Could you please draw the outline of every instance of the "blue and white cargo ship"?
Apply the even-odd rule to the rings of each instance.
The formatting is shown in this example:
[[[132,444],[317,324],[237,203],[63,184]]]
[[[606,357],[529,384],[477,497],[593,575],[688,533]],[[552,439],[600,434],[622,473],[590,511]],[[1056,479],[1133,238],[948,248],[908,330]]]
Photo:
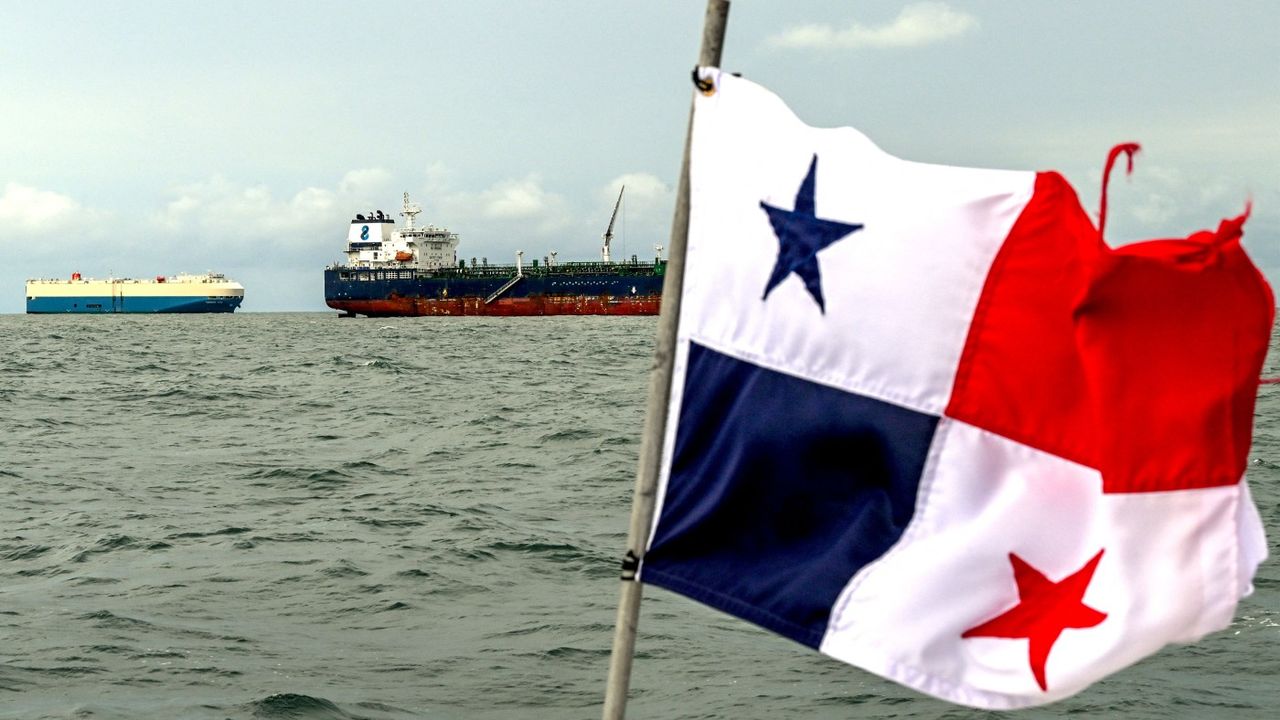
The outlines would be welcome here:
[[[234,312],[243,302],[245,287],[219,273],[187,274],[149,279],[112,278],[101,280],[82,278],[78,271],[68,279],[31,279],[26,282],[26,312],[32,314],[69,313],[193,313]]]

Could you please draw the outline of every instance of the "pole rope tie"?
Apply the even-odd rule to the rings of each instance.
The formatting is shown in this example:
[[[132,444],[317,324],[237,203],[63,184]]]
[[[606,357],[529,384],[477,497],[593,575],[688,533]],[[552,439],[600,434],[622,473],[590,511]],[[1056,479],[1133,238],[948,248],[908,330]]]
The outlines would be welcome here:
[[[626,581],[635,581],[639,567],[640,561],[633,550],[628,549],[621,565],[621,580]]]

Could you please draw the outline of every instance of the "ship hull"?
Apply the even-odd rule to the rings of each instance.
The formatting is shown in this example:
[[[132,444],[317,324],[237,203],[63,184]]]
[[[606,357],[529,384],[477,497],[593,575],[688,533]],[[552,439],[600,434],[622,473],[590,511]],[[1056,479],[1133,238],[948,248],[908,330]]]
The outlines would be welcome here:
[[[136,313],[140,314],[157,313],[230,313],[235,311],[243,300],[243,296],[222,296],[218,297],[196,296],[75,296],[29,297],[26,304],[26,313],[31,314],[89,314]]]
[[[155,280],[119,279],[100,280],[82,279],[75,273],[70,280],[44,279],[28,280],[26,284],[26,312],[30,314],[83,314],[232,313],[244,302],[244,287],[220,274],[208,273],[204,275],[178,275],[174,277],[159,277]]]
[[[432,299],[417,297],[391,297],[384,299],[352,300],[327,300],[329,307],[350,314],[374,317],[417,316],[534,316],[567,315],[657,315],[660,309],[660,296],[630,297],[539,296],[535,297],[500,299],[486,304],[481,297],[445,299]]]
[[[417,272],[405,270],[331,269],[325,271],[325,297],[327,306],[348,314],[375,317],[408,316],[540,316],[563,315],[656,315],[660,311],[664,264],[592,264],[581,267],[534,268],[517,277],[515,268],[495,268],[438,272]]]

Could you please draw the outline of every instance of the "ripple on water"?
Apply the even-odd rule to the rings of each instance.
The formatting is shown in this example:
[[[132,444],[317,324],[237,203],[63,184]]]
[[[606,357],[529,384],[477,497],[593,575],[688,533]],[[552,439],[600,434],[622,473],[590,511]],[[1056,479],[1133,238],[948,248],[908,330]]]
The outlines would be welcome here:
[[[269,720],[369,720],[364,716],[348,713],[327,699],[292,693],[277,693],[253,702],[247,708],[253,717]]]
[[[339,321],[330,314],[238,314],[229,318],[0,316],[0,335],[14,352],[0,354],[0,638],[0,718],[184,719],[551,720],[596,717],[616,611],[617,563],[625,540],[656,321],[651,318],[439,318]],[[937,703],[664,591],[646,589],[629,715],[654,720],[831,717],[936,720],[969,718],[971,712]],[[1265,561],[1231,628],[1193,646],[1170,648],[1045,711],[1021,711],[1024,720],[1077,716],[1159,720],[1176,717],[1265,718],[1279,672],[1280,561]],[[1271,539],[1280,537],[1280,384],[1260,390],[1248,476]]]

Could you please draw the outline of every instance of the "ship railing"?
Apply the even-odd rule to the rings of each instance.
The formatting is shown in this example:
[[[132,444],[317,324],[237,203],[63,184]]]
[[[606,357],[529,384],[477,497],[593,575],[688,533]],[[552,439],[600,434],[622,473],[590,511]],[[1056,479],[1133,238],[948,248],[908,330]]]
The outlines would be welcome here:
[[[332,264],[325,269],[338,272],[345,278],[368,280],[412,279],[418,277],[443,278],[509,278],[520,273],[522,268],[524,274],[566,276],[594,274],[615,275],[650,275],[662,273],[666,264],[664,260],[649,261],[599,262],[562,262],[552,265],[525,266],[519,269],[513,264],[491,265],[480,265],[461,267],[448,266],[432,269],[392,266]]]
[[[567,262],[554,264],[547,269],[550,274],[597,274],[601,273],[632,274],[648,273],[660,266],[665,265],[665,261],[638,261],[606,262]]]

